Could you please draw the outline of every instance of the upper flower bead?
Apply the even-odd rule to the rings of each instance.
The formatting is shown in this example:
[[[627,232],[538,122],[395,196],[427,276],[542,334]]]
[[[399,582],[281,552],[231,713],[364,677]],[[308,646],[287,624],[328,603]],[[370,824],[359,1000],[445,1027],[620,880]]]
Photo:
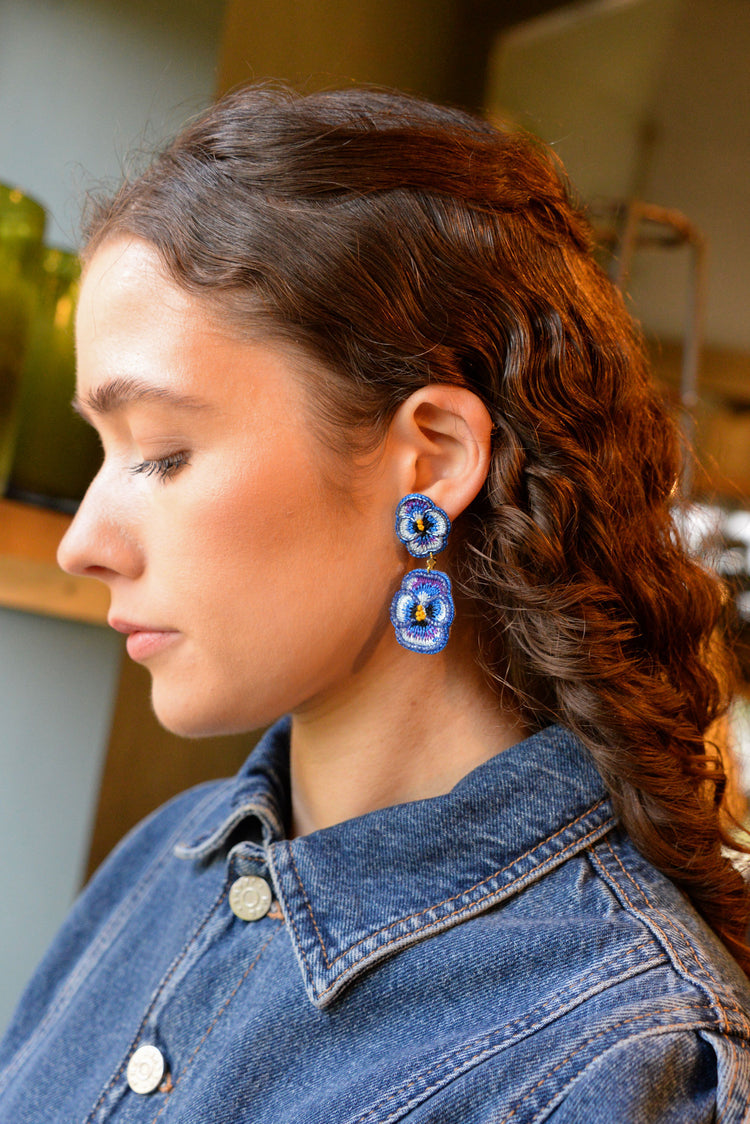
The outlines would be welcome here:
[[[414,493],[404,497],[397,508],[395,526],[397,536],[413,557],[423,558],[444,550],[451,527],[451,522],[445,511],[433,503],[426,495]]]

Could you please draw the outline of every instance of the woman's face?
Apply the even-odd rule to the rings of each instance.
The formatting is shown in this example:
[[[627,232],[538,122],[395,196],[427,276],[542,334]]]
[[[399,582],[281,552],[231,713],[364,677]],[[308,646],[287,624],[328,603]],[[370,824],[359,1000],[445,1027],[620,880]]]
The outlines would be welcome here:
[[[389,629],[387,608],[404,567],[391,525],[396,502],[385,472],[371,465],[366,472],[326,449],[315,431],[305,399],[302,364],[274,345],[238,341],[211,316],[202,304],[163,276],[155,252],[141,240],[120,239],[103,244],[86,270],[78,311],[78,402],[100,433],[105,458],[60,549],[60,564],[69,571],[101,578],[111,589],[110,624],[128,635],[128,651],[152,672],[154,709],[165,726],[188,736],[250,729],[325,698],[379,653],[397,648]]]

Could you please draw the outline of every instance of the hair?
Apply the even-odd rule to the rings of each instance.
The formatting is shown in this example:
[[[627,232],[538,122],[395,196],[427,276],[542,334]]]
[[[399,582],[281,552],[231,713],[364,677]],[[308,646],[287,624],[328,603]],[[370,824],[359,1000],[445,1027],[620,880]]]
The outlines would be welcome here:
[[[679,434],[650,379],[641,342],[621,298],[593,259],[591,234],[553,157],[533,138],[464,113],[392,92],[355,88],[301,96],[288,89],[258,85],[239,88],[199,115],[145,171],[88,212],[85,256],[114,235],[131,234],[153,244],[170,279],[227,318],[237,331],[285,340],[321,362],[312,390],[326,426],[352,447],[364,436],[381,437],[396,409],[416,388],[435,382],[467,386],[484,401],[494,425],[491,469],[481,493],[456,522],[463,548],[455,556],[455,584],[476,609],[478,662],[500,693],[511,692],[531,729],[556,720],[575,732],[588,748],[610,793],[619,819],[643,855],[680,887],[748,971],[750,950],[744,941],[750,910],[748,891],[725,848],[744,849],[725,814],[728,775],[712,736],[730,701],[729,667],[718,633],[726,597],[716,577],[688,555],[675,529],[673,511],[683,455]]]

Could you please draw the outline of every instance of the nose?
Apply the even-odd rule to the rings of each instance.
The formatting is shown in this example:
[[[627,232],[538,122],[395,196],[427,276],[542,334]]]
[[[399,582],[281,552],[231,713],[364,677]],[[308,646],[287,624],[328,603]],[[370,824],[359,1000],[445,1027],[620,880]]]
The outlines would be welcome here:
[[[91,576],[107,582],[118,576],[137,578],[143,569],[143,553],[127,513],[107,486],[103,468],[90,486],[71,524],[60,542],[57,553],[58,565],[67,572],[79,576]]]

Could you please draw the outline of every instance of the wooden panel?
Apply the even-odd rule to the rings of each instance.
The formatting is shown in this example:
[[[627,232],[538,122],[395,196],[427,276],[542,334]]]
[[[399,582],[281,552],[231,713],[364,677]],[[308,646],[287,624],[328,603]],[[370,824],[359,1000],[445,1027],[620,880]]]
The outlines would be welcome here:
[[[701,349],[698,372],[698,393],[702,398],[750,408],[750,354],[746,352],[713,346],[705,346]],[[670,340],[649,340],[649,350],[655,375],[674,389],[679,387],[682,361],[682,346],[679,342]]]
[[[93,579],[73,577],[62,572],[56,564],[56,549],[71,519],[59,513],[0,498],[0,606],[96,624],[105,624],[109,603],[109,594],[105,586]]]
[[[41,563],[54,564],[58,544],[71,521],[70,517],[56,512],[0,498],[0,555],[8,555],[33,560]]]
[[[714,493],[741,506],[746,506],[750,495],[750,410],[739,412],[716,408],[696,411],[697,425],[696,442],[705,477],[704,491],[709,494]]]
[[[698,376],[698,401],[691,413],[694,420],[694,443],[697,463],[694,481],[694,495],[745,507],[750,496],[750,353],[707,346],[701,352]],[[649,345],[654,373],[666,389],[675,410],[679,409],[680,370],[682,358],[682,347],[673,341],[651,341]]]

